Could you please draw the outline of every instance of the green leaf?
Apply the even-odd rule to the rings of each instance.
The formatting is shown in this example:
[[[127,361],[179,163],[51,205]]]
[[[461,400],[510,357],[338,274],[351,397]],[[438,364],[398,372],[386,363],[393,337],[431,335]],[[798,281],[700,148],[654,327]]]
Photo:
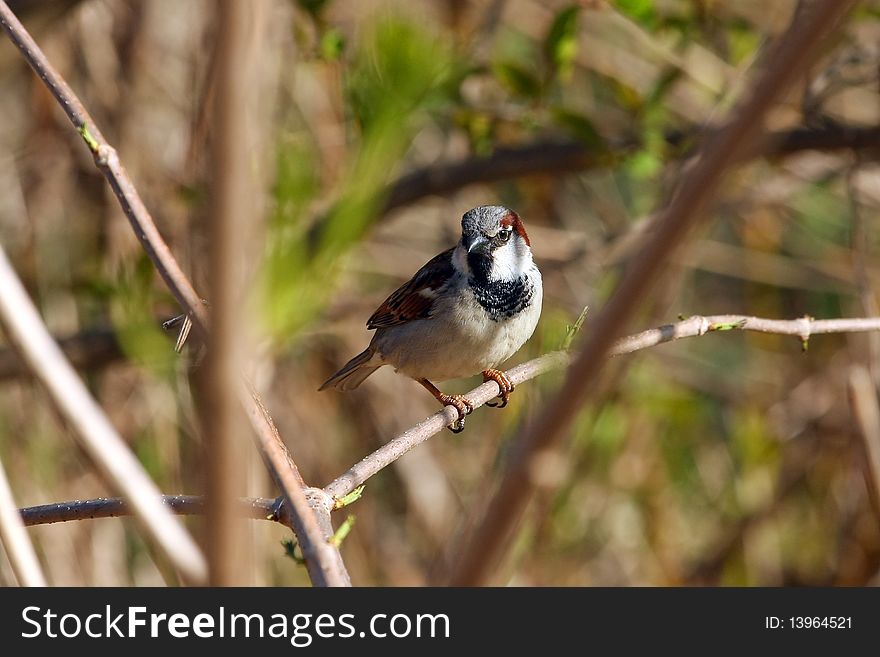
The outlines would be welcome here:
[[[129,359],[158,377],[172,377],[175,370],[177,356],[174,352],[169,337],[162,331],[153,311],[157,301],[157,293],[154,284],[155,270],[148,256],[144,252],[138,258],[133,267],[125,267],[118,273],[114,286],[114,293],[110,300],[110,315],[121,349]]]
[[[576,138],[588,146],[600,152],[607,152],[607,144],[590,119],[582,114],[563,108],[557,107],[552,109],[552,115],[554,122],[564,128]]]
[[[345,39],[343,34],[337,29],[329,29],[321,35],[320,46],[321,57],[328,61],[336,61],[340,59],[344,51],[345,45]]]
[[[467,69],[463,60],[457,57],[449,40],[431,33],[421,25],[393,16],[359,29],[359,41],[351,57],[351,67],[345,68],[345,93],[352,137],[339,187],[342,191],[335,203],[312,222],[314,203],[320,183],[316,166],[320,153],[304,138],[281,152],[276,190],[276,206],[267,245],[268,251],[261,288],[268,327],[275,338],[289,340],[328,303],[328,290],[339,269],[343,257],[364,234],[380,209],[386,187],[412,142],[412,138],[430,116],[428,112],[451,102]],[[340,47],[331,39],[328,49]]]
[[[566,335],[561,346],[562,351],[567,351],[570,347],[575,337],[581,328],[585,320],[590,307],[586,305],[573,325],[568,325]]]
[[[631,18],[641,25],[650,29],[656,27],[658,21],[658,17],[655,8],[655,4],[654,0],[614,0],[613,4],[617,10]]]
[[[652,178],[662,170],[662,161],[653,153],[647,150],[642,150],[635,154],[630,158],[628,167],[630,175],[637,179],[643,180]]]
[[[285,556],[290,558],[300,565],[305,565],[306,561],[304,557],[301,553],[297,553],[298,544],[295,540],[289,539],[285,539],[281,541],[281,543],[284,549]]]
[[[350,532],[355,522],[355,515],[349,515],[336,531],[329,541],[333,545],[338,548]]]
[[[541,84],[536,75],[529,71],[524,67],[516,63],[508,61],[497,62],[493,66],[493,71],[500,84],[511,93],[518,96],[531,99],[535,99],[539,97],[541,93]]]
[[[640,92],[633,87],[614,77],[601,76],[601,78],[611,92],[614,99],[624,110],[637,111],[641,109],[644,101]]]
[[[577,26],[580,7],[575,4],[562,9],[557,13],[544,41],[544,53],[549,65],[550,70],[564,80],[569,78],[571,74],[578,47],[577,36]]]
[[[681,68],[677,67],[668,67],[661,75],[642,102],[647,108],[654,108],[658,106],[665,107],[666,96],[670,92],[674,85],[684,74]]]
[[[314,18],[318,17],[322,11],[328,0],[297,0],[297,4]]]
[[[454,118],[455,124],[466,132],[472,149],[476,155],[487,155],[492,152],[494,143],[493,141],[494,125],[492,117],[485,112],[478,111],[462,108],[455,113]]]
[[[353,503],[361,498],[365,485],[362,484],[349,493],[340,498],[335,500],[333,510],[340,509]]]

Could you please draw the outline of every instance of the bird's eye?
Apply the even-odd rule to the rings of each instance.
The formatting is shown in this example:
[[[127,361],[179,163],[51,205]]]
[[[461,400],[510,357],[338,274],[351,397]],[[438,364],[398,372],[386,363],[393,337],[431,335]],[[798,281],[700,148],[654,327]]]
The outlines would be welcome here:
[[[497,235],[497,239],[501,242],[507,242],[510,237],[511,233],[511,229],[501,229]]]

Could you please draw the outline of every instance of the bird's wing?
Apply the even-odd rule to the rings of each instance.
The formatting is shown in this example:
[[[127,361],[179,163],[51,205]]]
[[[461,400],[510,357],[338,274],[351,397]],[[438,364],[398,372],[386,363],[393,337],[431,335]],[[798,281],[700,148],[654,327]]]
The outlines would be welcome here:
[[[385,328],[405,323],[413,320],[426,318],[431,315],[434,303],[441,289],[448,284],[454,273],[452,258],[453,249],[449,249],[431,259],[406,283],[389,296],[367,321],[367,329]]]

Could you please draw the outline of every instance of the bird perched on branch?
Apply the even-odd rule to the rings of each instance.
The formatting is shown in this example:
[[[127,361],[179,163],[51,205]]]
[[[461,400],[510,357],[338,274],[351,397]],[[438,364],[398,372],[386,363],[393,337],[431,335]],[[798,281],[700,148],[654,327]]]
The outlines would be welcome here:
[[[542,277],[532,258],[529,239],[519,215],[504,206],[480,206],[465,213],[462,218],[462,235],[457,245],[432,258],[406,283],[389,296],[367,321],[367,328],[376,332],[368,347],[327,380],[319,389],[353,390],[382,365],[388,365],[419,382],[443,405],[451,405],[458,410],[458,418],[449,428],[457,433],[464,429],[465,416],[473,411],[473,404],[462,396],[442,393],[432,382],[465,377],[481,372],[485,381],[495,381],[499,387],[500,408],[506,406],[514,386],[505,373],[495,368],[513,355],[531,336],[538,322],[542,305]]]

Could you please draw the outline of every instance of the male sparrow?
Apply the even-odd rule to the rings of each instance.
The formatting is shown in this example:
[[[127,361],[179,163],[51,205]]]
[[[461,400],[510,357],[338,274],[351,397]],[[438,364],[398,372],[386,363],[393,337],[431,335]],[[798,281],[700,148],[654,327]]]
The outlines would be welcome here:
[[[538,322],[542,305],[542,277],[532,258],[529,238],[518,215],[504,206],[481,206],[466,212],[462,218],[462,235],[457,245],[432,258],[406,283],[389,296],[367,321],[367,328],[376,330],[370,345],[325,382],[319,389],[335,388],[344,391],[354,389],[378,368],[386,364],[419,382],[443,405],[451,405],[458,410],[458,418],[449,428],[456,433],[464,429],[465,416],[473,411],[473,404],[462,396],[444,394],[431,381],[467,377],[482,371],[484,381],[494,380],[499,386],[500,407],[504,407],[514,387],[505,373],[494,368],[512,356],[531,336]]]

